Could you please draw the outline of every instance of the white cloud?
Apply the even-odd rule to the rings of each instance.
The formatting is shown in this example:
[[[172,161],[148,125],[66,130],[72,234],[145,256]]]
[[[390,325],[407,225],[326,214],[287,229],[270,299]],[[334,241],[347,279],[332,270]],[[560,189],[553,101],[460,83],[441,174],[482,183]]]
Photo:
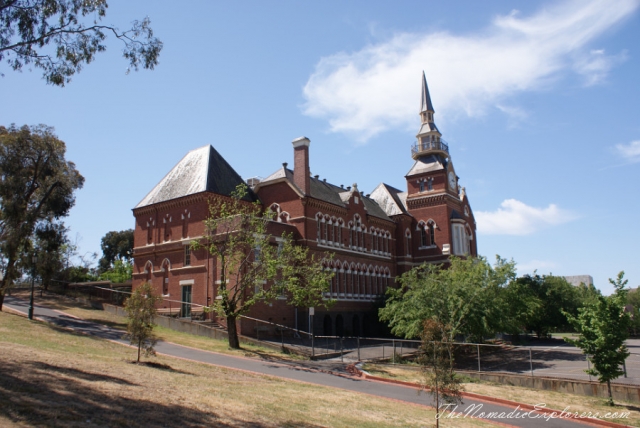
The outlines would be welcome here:
[[[638,0],[624,0],[613,2],[606,0],[569,0],[541,10],[529,17],[520,17],[517,11],[495,18],[489,27],[482,32],[461,36],[446,32],[420,33],[399,33],[384,42],[369,45],[357,52],[337,54],[322,58],[304,88],[304,113],[311,116],[328,119],[331,131],[348,133],[363,141],[387,129],[416,127],[421,70],[425,70],[430,84],[431,95],[440,118],[463,112],[470,116],[482,115],[489,106],[505,105],[504,100],[517,93],[547,86],[564,71],[573,70],[584,77],[586,84],[594,84],[605,78],[606,74],[624,55],[608,56],[601,50],[587,50],[587,44],[630,14],[638,7]]]
[[[632,162],[640,162],[640,140],[636,140],[626,145],[620,144],[616,145],[616,149],[619,155],[623,157]]]
[[[492,212],[475,212],[475,216],[479,232],[488,235],[528,235],[547,227],[561,224],[576,219],[575,215],[569,211],[560,208],[554,204],[550,204],[547,208],[538,208],[529,206],[522,202],[514,199],[507,199],[501,203],[500,208]]]

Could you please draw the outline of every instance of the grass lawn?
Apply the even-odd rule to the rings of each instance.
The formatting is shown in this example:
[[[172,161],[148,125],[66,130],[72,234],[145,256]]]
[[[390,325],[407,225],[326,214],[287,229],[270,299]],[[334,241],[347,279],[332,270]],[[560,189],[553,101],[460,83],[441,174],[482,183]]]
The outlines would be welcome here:
[[[515,401],[531,405],[545,403],[549,409],[563,410],[567,405],[572,412],[599,412],[603,414],[610,412],[630,412],[629,418],[607,419],[609,421],[634,426],[640,426],[640,405],[632,403],[616,402],[616,406],[609,407],[604,399],[564,393],[520,387],[477,381],[463,383],[464,391]],[[417,383],[422,382],[418,366],[370,364],[366,363],[363,368],[372,375],[382,377]]]
[[[140,426],[149,427],[172,426],[195,427],[209,426],[222,427],[354,427],[424,426],[433,423],[434,411],[425,407],[403,403],[337,389],[288,381],[282,379],[240,372],[161,356],[151,359],[152,364],[131,364],[137,351],[114,343],[82,335],[41,322],[30,322],[24,317],[0,312],[0,362],[2,369],[0,380],[0,427],[50,426],[55,427],[119,427]],[[489,426],[481,420],[456,420],[456,427]]]

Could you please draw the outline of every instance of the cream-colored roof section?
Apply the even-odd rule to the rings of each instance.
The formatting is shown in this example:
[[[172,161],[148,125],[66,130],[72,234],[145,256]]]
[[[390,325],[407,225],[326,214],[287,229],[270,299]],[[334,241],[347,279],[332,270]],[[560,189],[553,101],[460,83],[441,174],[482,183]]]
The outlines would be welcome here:
[[[407,177],[423,173],[441,170],[445,169],[444,163],[439,157],[432,155],[418,158],[410,170],[406,175]]]
[[[374,190],[369,197],[376,201],[376,202],[388,216],[403,214],[406,214],[406,193],[392,187],[381,182]]]

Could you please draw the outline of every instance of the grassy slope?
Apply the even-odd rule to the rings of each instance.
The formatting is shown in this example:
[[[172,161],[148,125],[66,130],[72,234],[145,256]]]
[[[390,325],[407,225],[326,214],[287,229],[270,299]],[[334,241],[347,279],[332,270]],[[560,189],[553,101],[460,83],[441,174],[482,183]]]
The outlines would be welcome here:
[[[470,392],[503,399],[534,405],[544,403],[550,408],[560,410],[568,406],[571,412],[599,412],[603,414],[610,412],[630,412],[629,418],[606,419],[612,422],[634,426],[640,426],[640,406],[636,404],[616,402],[617,406],[609,407],[604,399],[592,397],[548,391],[484,382],[463,383],[464,390]],[[419,370],[401,365],[394,366],[373,364],[365,364],[364,369],[372,375],[417,383],[422,382]]]
[[[249,374],[166,357],[153,358],[156,367],[132,364],[136,350],[109,342],[81,335],[39,322],[30,322],[23,317],[0,312],[0,368],[0,426],[62,426],[66,427],[105,426],[111,427],[142,426],[148,427],[171,426],[261,427],[280,426],[312,427],[321,426],[349,427],[354,426],[423,426],[435,416],[433,411],[420,406],[405,404],[341,390],[286,381],[281,379]],[[464,420],[462,426],[482,426],[480,421]]]

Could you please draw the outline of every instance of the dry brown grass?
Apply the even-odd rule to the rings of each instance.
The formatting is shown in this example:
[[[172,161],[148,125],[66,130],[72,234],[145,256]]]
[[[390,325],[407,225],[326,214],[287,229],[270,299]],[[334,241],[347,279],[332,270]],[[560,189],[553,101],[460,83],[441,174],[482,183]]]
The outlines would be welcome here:
[[[29,322],[26,318],[0,312],[0,368],[0,426],[15,427],[39,426],[66,427],[94,426],[115,427],[143,426],[148,427],[173,426],[198,427],[204,426],[227,427],[322,427],[426,426],[433,421],[434,413],[432,409],[345,391],[230,370],[161,356],[152,360],[156,365],[138,365],[130,363],[135,357],[135,350],[109,342],[81,335],[40,322]],[[462,426],[486,426],[482,421],[464,420]]]
[[[561,410],[568,406],[571,412],[598,412],[603,415],[609,412],[629,412],[629,418],[620,418],[606,419],[610,421],[633,426],[640,426],[640,405],[632,403],[616,402],[616,406],[611,407],[606,404],[606,400],[599,398],[513,386],[484,382],[468,382],[463,384],[464,391],[518,402],[533,405],[544,403],[549,408]],[[396,366],[373,364],[366,364],[364,369],[375,376],[417,383],[422,381],[420,374],[416,367],[408,367],[401,365]]]

